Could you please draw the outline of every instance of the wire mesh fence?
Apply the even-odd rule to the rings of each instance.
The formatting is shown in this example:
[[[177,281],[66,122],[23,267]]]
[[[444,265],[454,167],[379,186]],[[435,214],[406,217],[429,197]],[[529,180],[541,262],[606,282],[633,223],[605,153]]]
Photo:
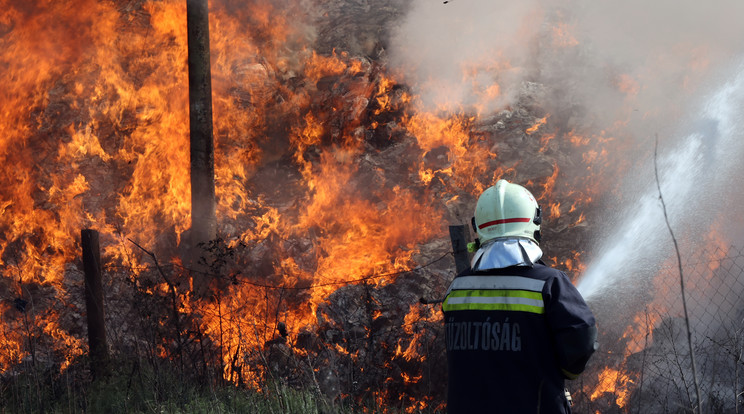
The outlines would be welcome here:
[[[702,413],[738,413],[744,410],[742,403],[744,354],[744,250],[735,247],[702,249],[682,258],[682,272],[688,309],[691,341],[697,370],[693,372],[683,309],[680,273],[676,261],[665,263],[634,291],[633,297],[619,300],[624,306],[615,306],[600,319],[600,339],[602,348],[580,382],[572,385],[578,412],[611,413],[672,413],[693,412],[698,403],[695,390],[696,382],[700,390]],[[601,326],[602,318],[608,326]]]
[[[175,370],[208,383],[222,382],[264,389],[276,381],[291,387],[309,388],[334,401],[356,400],[391,405],[413,412],[444,412],[446,393],[446,363],[440,305],[419,303],[419,298],[443,292],[453,275],[450,261],[434,255],[428,263],[410,271],[387,275],[389,283],[377,283],[377,277],[352,278],[348,284],[291,289],[253,282],[251,274],[233,274],[222,293],[202,300],[191,297],[188,281],[189,269],[177,266],[147,267],[105,266],[107,330],[113,352],[132,362],[127,373],[139,372],[140,366],[150,364],[156,372],[164,364],[175,365]],[[577,413],[690,413],[698,403],[694,389],[698,381],[704,413],[736,413],[744,411],[744,301],[744,248],[717,248],[698,251],[683,258],[682,266],[691,326],[691,339],[697,362],[697,376],[693,375],[682,308],[679,271],[675,261],[666,262],[626,289],[630,294],[617,296],[597,310],[601,347],[580,379],[568,383]],[[62,347],[41,328],[44,324],[39,306],[45,293],[24,287],[24,303],[5,310],[3,327],[18,326],[0,333],[6,343],[17,336],[18,347],[1,350],[23,354],[21,367],[54,359],[71,360],[65,352],[79,355],[84,349]],[[82,343],[84,332],[80,316],[81,276],[70,267],[68,301],[49,301],[48,310],[67,314],[60,325]],[[314,288],[331,288],[319,305],[304,316],[289,311],[307,302]],[[45,354],[42,349],[48,341],[54,352]],[[163,283],[162,271],[172,283]],[[6,377],[19,370],[15,368],[6,371]]]

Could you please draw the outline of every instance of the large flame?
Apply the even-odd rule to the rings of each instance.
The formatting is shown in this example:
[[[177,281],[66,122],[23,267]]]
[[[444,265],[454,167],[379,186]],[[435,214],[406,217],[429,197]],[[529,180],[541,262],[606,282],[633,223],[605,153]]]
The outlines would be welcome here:
[[[380,63],[339,50],[324,53],[315,47],[315,34],[309,25],[288,16],[305,16],[299,5],[283,5],[261,0],[244,7],[228,2],[211,4],[211,37],[219,233],[227,248],[247,251],[240,270],[212,266],[208,272],[222,283],[210,298],[198,298],[188,293],[188,270],[143,290],[177,294],[181,313],[197,315],[198,333],[220,344],[223,377],[259,386],[262,373],[236,363],[236,355],[260,348],[275,337],[279,320],[286,325],[290,339],[318,325],[318,309],[342,284],[362,280],[379,289],[396,281],[396,274],[420,264],[421,245],[446,237],[447,219],[467,223],[471,209],[462,206],[500,177],[525,179],[542,204],[554,236],[586,225],[587,217],[581,212],[604,192],[603,170],[628,168],[608,152],[622,127],[597,133],[564,127],[555,113],[522,120],[515,109],[495,128],[485,124],[486,109],[503,100],[499,84],[478,78],[483,64],[463,64],[463,82],[478,93],[468,113],[448,101],[445,110],[423,110],[422,101]],[[136,279],[154,257],[179,269],[189,265],[182,255],[191,223],[190,208],[185,2],[172,0],[113,3],[84,0],[73,2],[0,0],[0,155],[4,165],[0,195],[0,284],[6,293],[0,306],[0,373],[33,356],[27,344],[30,335],[43,340],[64,365],[85,351],[84,339],[59,307],[74,315],[82,313],[74,292],[81,228],[100,230],[106,264],[126,266]],[[414,321],[440,322],[441,315],[435,308],[409,304],[401,329],[407,336],[394,343],[393,358],[421,363],[425,361],[423,332],[414,329]],[[411,412],[441,400],[392,395],[382,388],[374,395],[386,401],[398,399]],[[551,261],[570,271],[582,271],[582,247],[560,248],[572,254]],[[577,45],[570,26],[559,24],[553,32],[553,43],[563,48]],[[389,381],[415,385],[423,381],[420,371],[401,372]],[[617,89],[631,96],[639,89],[631,77],[618,77]],[[500,56],[484,64],[488,73],[512,68]],[[550,157],[566,152],[584,154],[561,164]],[[335,342],[333,349],[354,359],[359,353]],[[618,377],[607,374],[600,379],[603,384]]]
[[[132,3],[117,8],[113,4],[82,0],[73,9],[58,2],[37,1],[24,8],[11,1],[4,1],[0,29],[3,90],[0,94],[0,129],[5,167],[3,174],[1,250],[4,282],[12,298],[28,298],[27,285],[50,286],[57,298],[66,298],[65,266],[78,256],[77,236],[82,227],[102,231],[106,260],[135,265],[149,258],[127,241],[148,247],[163,260],[181,263],[174,253],[190,225],[185,4],[179,1]],[[234,247],[238,242],[255,246],[272,238],[309,240],[301,249],[276,250],[271,282],[289,287],[299,284],[325,286],[310,290],[309,306],[290,310],[294,332],[314,322],[315,307],[337,287],[336,282],[412,267],[418,244],[442,233],[442,213],[434,204],[419,202],[428,197],[423,185],[403,186],[386,178],[386,166],[376,167],[377,176],[360,177],[359,161],[367,151],[368,122],[383,127],[379,117],[405,104],[405,97],[393,97],[393,80],[374,70],[369,62],[342,52],[324,56],[311,49],[312,38],[268,2],[253,5],[247,18],[215,5],[212,28],[218,215],[223,218],[221,233]],[[35,321],[60,349],[74,348],[69,357],[82,353],[83,341],[59,328],[55,313],[33,312]],[[4,326],[2,362],[3,371],[26,355],[21,332],[12,323]],[[257,302],[252,291],[233,286],[220,306],[243,308],[240,304]],[[463,145],[464,129],[441,130],[436,145]],[[255,183],[256,172],[284,157],[287,161],[277,167],[268,182]],[[219,325],[209,317],[213,304],[205,302],[204,332],[211,335]],[[252,309],[242,317],[260,319],[269,309]],[[287,164],[300,175],[281,176]],[[415,163],[402,172],[417,177]],[[221,335],[228,342],[242,336]]]

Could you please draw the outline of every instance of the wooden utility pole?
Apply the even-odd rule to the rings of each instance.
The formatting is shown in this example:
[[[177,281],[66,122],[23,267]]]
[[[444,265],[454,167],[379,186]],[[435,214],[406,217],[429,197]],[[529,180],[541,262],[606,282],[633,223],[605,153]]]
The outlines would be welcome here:
[[[208,0],[187,0],[188,62],[190,118],[190,153],[191,159],[192,247],[216,238],[215,186],[214,179],[214,152],[212,106],[211,77],[209,38]]]
[[[84,229],[81,233],[82,256],[84,271],[84,288],[87,318],[89,351],[91,372],[94,378],[99,378],[108,374],[108,352],[105,328],[102,279],[99,240],[99,234],[96,230]]]

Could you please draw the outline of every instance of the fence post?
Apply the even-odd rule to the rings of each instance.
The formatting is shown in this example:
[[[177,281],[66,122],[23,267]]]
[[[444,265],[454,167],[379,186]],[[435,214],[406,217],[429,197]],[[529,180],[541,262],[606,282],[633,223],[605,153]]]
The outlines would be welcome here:
[[[87,318],[90,365],[91,373],[95,379],[108,374],[108,353],[104,318],[103,295],[101,263],[100,257],[99,234],[96,230],[84,229],[81,234],[82,255],[85,279],[84,287]]]
[[[467,249],[466,225],[450,225],[449,230],[454,256],[455,260],[456,270],[458,274],[469,267],[469,257]]]

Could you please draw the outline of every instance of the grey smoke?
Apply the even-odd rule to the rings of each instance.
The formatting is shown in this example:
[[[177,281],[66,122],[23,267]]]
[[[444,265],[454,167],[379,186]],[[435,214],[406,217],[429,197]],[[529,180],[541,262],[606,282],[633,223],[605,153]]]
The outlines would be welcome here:
[[[608,122],[615,120],[630,103],[641,115],[669,107],[675,111],[717,67],[726,64],[744,50],[744,3],[731,0],[717,0],[709,2],[664,0],[652,2],[637,0],[619,2],[601,1],[522,1],[462,0],[446,3],[430,0],[414,0],[404,18],[394,23],[389,48],[390,66],[397,69],[416,90],[426,108],[467,108],[480,100],[483,89],[498,83],[502,93],[500,97],[489,102],[489,109],[496,110],[513,103],[522,82],[526,80],[549,83],[561,88],[588,108],[597,108],[595,115]],[[625,78],[637,83],[637,95],[628,97],[620,83]],[[569,38],[560,39],[556,31],[561,28],[567,29]],[[574,45],[557,47],[558,42],[576,40]]]

